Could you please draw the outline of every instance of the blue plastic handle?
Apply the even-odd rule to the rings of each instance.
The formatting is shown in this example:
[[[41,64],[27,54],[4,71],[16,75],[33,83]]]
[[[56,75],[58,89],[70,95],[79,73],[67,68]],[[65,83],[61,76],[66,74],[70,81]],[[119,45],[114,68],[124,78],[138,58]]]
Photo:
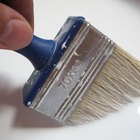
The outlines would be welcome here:
[[[51,58],[53,55],[55,51],[56,46],[56,42],[52,40],[46,40],[39,38],[35,36],[33,36],[33,38],[30,44],[26,47],[22,49],[15,51],[26,57],[33,65],[35,69],[39,70],[43,68],[51,59]]]
[[[57,64],[59,63],[64,54],[71,45],[70,45],[76,36],[78,32],[84,23],[85,21],[86,20],[82,17],[69,17],[64,24],[56,36],[55,35],[54,41],[52,40],[44,40],[34,36],[32,41],[30,44],[30,45],[23,49],[17,51],[21,54],[28,58],[33,64],[36,70],[35,69],[25,85],[23,91],[23,101],[25,105],[26,106],[30,106],[31,104],[34,100],[44,84],[49,77],[52,72]],[[40,70],[39,71],[39,72],[36,71]]]

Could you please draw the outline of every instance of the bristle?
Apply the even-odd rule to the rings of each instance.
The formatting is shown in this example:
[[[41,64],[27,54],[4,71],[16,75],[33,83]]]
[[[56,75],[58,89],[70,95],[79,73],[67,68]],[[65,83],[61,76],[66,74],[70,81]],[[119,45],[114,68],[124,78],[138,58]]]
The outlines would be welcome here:
[[[140,62],[123,50],[121,48],[117,47],[114,52],[112,56],[110,57],[105,65],[89,89],[86,94],[78,105],[77,107],[72,113],[69,119],[68,123],[73,124],[83,124],[86,122],[92,122],[96,120],[106,116],[113,112],[118,111],[122,108],[129,103],[133,101],[134,98],[140,96]]]

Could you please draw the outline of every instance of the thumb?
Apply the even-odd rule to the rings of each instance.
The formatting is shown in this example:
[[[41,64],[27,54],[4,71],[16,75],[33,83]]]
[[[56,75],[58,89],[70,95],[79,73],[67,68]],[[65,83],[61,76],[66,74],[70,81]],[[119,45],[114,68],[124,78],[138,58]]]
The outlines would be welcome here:
[[[32,38],[33,32],[32,34],[32,29],[28,22],[25,19],[25,18],[13,9],[1,3],[0,4],[0,49],[4,49],[17,50],[24,47],[28,45]]]

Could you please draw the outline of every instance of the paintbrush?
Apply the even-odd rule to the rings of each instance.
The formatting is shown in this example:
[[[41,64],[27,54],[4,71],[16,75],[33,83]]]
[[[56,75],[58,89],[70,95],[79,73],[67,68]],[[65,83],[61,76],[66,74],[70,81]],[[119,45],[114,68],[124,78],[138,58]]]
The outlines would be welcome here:
[[[133,101],[134,98],[140,96],[140,62],[130,55],[118,46],[110,39],[95,28],[88,22],[82,17],[69,17],[64,24],[54,39],[55,40],[44,40],[34,36],[32,41],[29,46],[25,48],[17,51],[25,56],[31,61],[35,68],[35,69],[31,76],[25,85],[23,91],[23,99],[26,106],[44,114],[58,122],[63,125],[70,124],[82,124],[96,120],[106,116],[112,112],[119,110],[127,104]]]

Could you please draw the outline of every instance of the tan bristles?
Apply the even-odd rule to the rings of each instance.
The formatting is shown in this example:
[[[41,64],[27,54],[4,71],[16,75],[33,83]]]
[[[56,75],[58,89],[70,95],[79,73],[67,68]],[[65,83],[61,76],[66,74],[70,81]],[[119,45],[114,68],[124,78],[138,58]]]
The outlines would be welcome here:
[[[92,122],[108,115],[112,112],[118,111],[122,108],[129,103],[133,101],[134,98],[140,96],[140,62],[127,53],[123,50],[121,48],[117,47],[114,52],[113,54],[108,60],[104,67],[99,74],[96,79],[91,86],[86,94],[78,105],[77,107],[72,113],[70,117],[68,122],[71,124],[83,124],[86,122]]]

